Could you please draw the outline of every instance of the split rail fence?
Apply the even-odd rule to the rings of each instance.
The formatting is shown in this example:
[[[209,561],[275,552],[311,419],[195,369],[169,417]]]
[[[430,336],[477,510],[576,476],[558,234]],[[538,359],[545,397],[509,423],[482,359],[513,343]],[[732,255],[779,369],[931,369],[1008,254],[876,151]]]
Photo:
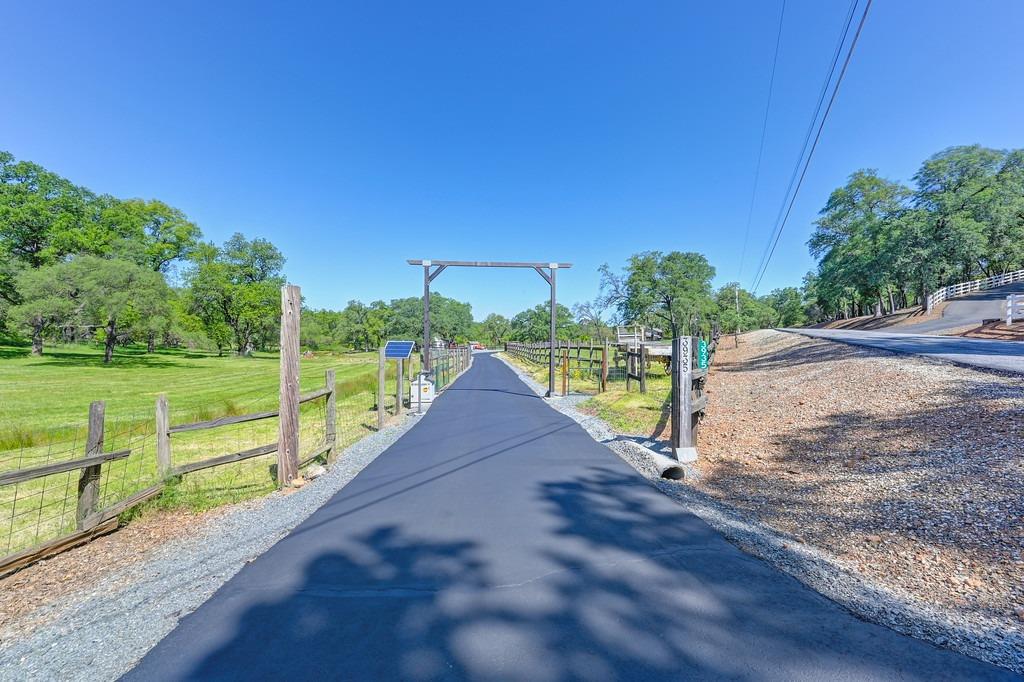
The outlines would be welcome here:
[[[0,472],[0,490],[11,507],[6,541],[7,549],[29,544],[0,558],[0,575],[13,571],[39,560],[84,543],[115,529],[121,514],[162,493],[167,485],[198,472],[278,453],[277,442],[196,460],[188,456],[194,448],[187,446],[179,463],[175,461],[172,436],[279,418],[279,410],[267,411],[172,425],[170,403],[162,393],[156,400],[155,419],[149,424],[131,426],[137,433],[127,438],[134,447],[113,450],[105,447],[106,423],[106,401],[91,402],[83,457]],[[322,431],[320,435],[298,460],[298,467],[303,468],[322,458],[328,464],[337,454],[337,397],[335,387],[335,370],[328,369],[323,388],[299,395],[299,404],[321,402],[322,423],[307,424],[305,431]],[[277,463],[268,461],[265,470],[268,481],[277,477]],[[118,430],[114,438],[124,437]],[[72,477],[77,471],[77,486]],[[151,444],[155,435],[155,451]]]
[[[362,376],[338,382],[335,369],[326,369],[322,386],[304,393],[299,390],[299,308],[301,297],[298,287],[288,285],[282,289],[281,364],[278,390],[239,391],[226,416],[210,418],[191,410],[180,424],[174,422],[173,404],[164,393],[156,396],[154,411],[111,420],[103,399],[90,404],[86,426],[54,433],[50,445],[30,444],[0,456],[0,576],[116,529],[120,515],[163,493],[174,495],[183,491],[200,495],[207,506],[244,499],[293,483],[305,468],[315,463],[330,464],[343,448],[375,430],[375,413],[400,413],[396,406],[375,404],[373,386],[364,386]],[[239,404],[250,405],[246,414],[230,414]],[[459,360],[452,358],[453,371]]]

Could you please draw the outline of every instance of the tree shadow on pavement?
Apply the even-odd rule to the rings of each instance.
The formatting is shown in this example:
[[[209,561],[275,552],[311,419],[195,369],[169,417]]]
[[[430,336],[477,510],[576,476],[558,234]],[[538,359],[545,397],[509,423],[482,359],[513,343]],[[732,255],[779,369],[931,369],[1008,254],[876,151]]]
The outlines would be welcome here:
[[[790,578],[739,551],[622,466],[593,465],[582,468],[577,478],[545,482],[537,492],[552,531],[536,544],[516,548],[527,557],[525,573],[493,562],[496,539],[484,533],[418,533],[393,525],[381,525],[350,538],[325,542],[329,546],[306,562],[301,579],[293,583],[257,561],[213,599],[219,608],[195,613],[214,637],[193,642],[165,642],[181,653],[196,645],[203,652],[177,674],[188,679],[290,678],[435,680],[440,679],[526,680],[534,681],[759,678],[791,679],[917,677],[995,674],[995,670],[855,619]],[[142,666],[135,674],[153,673]]]

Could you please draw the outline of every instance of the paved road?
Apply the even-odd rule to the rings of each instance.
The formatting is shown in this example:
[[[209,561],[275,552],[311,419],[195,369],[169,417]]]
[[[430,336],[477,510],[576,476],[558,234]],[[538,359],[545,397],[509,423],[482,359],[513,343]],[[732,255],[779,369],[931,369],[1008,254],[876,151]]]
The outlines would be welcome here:
[[[941,318],[916,324],[899,326],[899,331],[909,333],[928,333],[972,325],[980,325],[984,319],[996,319],[1005,317],[1005,299],[1009,293],[1024,293],[1024,281],[1011,284],[951,299],[947,302]]]
[[[937,359],[984,368],[1024,373],[1024,343],[1018,342],[890,332],[831,329],[802,329],[786,329],[792,332],[851,344],[925,356]]]
[[[1017,679],[1005,671],[862,621],[768,565],[739,551],[710,527],[660,493],[574,423],[533,395],[506,366],[490,356],[477,355],[473,368],[448,389],[420,422],[304,523],[224,585],[206,604],[189,616],[126,677],[133,680],[227,679],[408,680],[461,679],[495,680],[826,679]]]

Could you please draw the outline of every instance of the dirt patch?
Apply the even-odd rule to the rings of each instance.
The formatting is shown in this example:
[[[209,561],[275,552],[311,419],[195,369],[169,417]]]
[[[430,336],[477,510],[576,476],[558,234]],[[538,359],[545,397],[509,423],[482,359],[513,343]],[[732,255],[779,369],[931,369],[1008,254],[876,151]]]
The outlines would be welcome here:
[[[1016,322],[1010,325],[1006,325],[1005,322],[995,322],[977,326],[973,325],[967,328],[959,330],[955,335],[971,338],[976,338],[1007,341],[1024,341],[1024,322]]]
[[[129,565],[147,558],[151,552],[171,539],[196,532],[197,528],[223,512],[223,508],[199,514],[181,511],[155,511],[124,526],[119,531],[25,568],[0,580],[0,632],[16,621],[19,635],[23,636],[47,622],[51,612],[43,607],[58,603],[63,604],[75,599],[76,595],[87,594],[104,578]]]
[[[812,326],[813,328],[875,330],[896,326],[913,325],[925,322],[941,319],[947,302],[941,302],[926,314],[920,306],[916,306],[898,310],[888,315],[877,317],[870,315],[832,321]]]
[[[699,437],[701,479],[696,485],[716,498],[755,514],[759,519],[805,543],[819,547],[873,580],[969,618],[973,614],[1000,621],[1007,630],[1024,631],[1024,402],[1019,377],[1004,377],[901,355],[764,330],[743,336],[738,350],[725,341],[709,377],[710,408]]]

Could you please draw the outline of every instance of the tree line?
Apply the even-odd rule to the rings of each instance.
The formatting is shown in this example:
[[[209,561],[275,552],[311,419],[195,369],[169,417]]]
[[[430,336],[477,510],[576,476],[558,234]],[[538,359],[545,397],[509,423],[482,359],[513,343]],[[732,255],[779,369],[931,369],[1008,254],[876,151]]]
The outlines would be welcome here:
[[[0,152],[0,336],[29,340],[33,354],[42,354],[46,341],[101,343],[108,363],[118,345],[143,344],[150,353],[158,346],[201,348],[243,355],[276,347],[285,256],[269,241],[237,233],[221,245],[204,240],[200,228],[180,210],[156,199],[120,199],[107,194],[97,194],[31,162]],[[631,255],[621,273],[602,266],[600,292],[594,300],[573,306],[557,305],[557,331],[559,339],[613,339],[615,324],[636,323],[663,328],[668,335],[708,333],[715,327],[728,331],[805,323],[817,314],[807,297],[829,291],[824,274],[811,277],[803,290],[791,286],[758,298],[733,282],[714,290],[711,283],[716,271],[702,254],[650,251]],[[419,339],[422,333],[422,300],[416,296],[368,303],[352,300],[341,310],[303,310],[302,345],[309,349],[373,349],[389,338]],[[549,308],[546,300],[507,318],[497,313],[475,321],[470,304],[435,293],[431,295],[431,321],[435,338],[445,342],[480,341],[494,347],[506,341],[545,341],[549,333]],[[840,230],[832,208],[824,212],[830,235]]]
[[[924,302],[930,293],[943,286],[1024,268],[1024,150],[995,150],[975,145],[949,148],[927,159],[913,177],[913,186],[886,179],[873,169],[856,170],[845,185],[833,191],[821,212],[807,246],[819,261],[817,270],[807,275],[802,288],[808,316],[816,321],[869,314],[879,315]]]
[[[104,362],[110,362],[117,344],[144,343],[150,352],[158,345],[187,345],[246,353],[273,343],[276,338],[284,256],[271,242],[236,234],[221,246],[202,241],[201,229],[180,210],[158,200],[120,199],[108,194],[97,194],[32,162],[16,160],[10,153],[0,151],[0,333],[30,338],[32,354],[42,354],[45,341],[96,341],[104,344]]]

